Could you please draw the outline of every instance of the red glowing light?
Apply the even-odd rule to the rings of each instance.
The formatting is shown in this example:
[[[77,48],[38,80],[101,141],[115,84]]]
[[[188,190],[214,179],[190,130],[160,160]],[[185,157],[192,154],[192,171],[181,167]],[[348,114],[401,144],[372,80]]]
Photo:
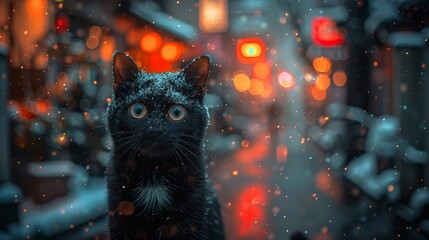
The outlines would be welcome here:
[[[238,201],[238,206],[236,210],[236,216],[238,227],[238,233],[240,236],[240,238],[245,237],[251,237],[255,239],[263,239],[265,232],[264,227],[265,215],[265,211],[264,206],[267,200],[266,191],[267,191],[265,186],[261,184],[249,186],[243,190],[239,196]]]
[[[317,45],[324,47],[335,47],[343,45],[345,40],[345,34],[338,29],[334,20],[326,16],[320,16],[312,19],[312,28],[311,35],[313,42]]]
[[[172,67],[173,67],[171,62],[169,62],[165,61],[159,53],[155,53],[157,54],[151,54],[149,58],[149,61],[144,64],[146,64],[144,67],[145,71],[153,73],[163,72],[167,71],[171,71]]]
[[[68,30],[70,25],[70,21],[68,17],[69,16],[63,15],[58,15],[55,21],[56,27],[56,29],[57,33],[61,33],[66,31]]]

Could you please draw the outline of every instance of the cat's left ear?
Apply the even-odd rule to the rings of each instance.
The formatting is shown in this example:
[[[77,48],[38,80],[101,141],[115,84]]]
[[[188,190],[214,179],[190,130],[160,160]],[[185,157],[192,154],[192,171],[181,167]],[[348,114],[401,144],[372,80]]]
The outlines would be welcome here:
[[[203,98],[206,90],[206,83],[208,76],[211,62],[210,57],[206,56],[201,56],[196,58],[183,69],[182,71],[184,74],[187,82],[197,88],[197,97],[201,102]]]
[[[139,72],[139,69],[135,63],[129,56],[122,52],[116,52],[114,53],[113,58],[113,63],[114,85],[114,89],[116,92],[117,87],[127,82],[130,82],[135,81]]]

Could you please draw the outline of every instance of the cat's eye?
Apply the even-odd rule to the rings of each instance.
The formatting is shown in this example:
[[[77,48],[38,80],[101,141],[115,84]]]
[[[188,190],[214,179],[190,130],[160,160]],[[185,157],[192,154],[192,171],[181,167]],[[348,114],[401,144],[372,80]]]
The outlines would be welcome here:
[[[177,121],[183,119],[186,113],[186,112],[185,108],[179,105],[174,105],[172,106],[171,106],[168,112],[168,116],[173,120]]]
[[[130,106],[129,111],[132,117],[137,118],[135,119],[140,119],[146,116],[147,112],[147,109],[145,105],[141,103],[134,103],[134,104]]]

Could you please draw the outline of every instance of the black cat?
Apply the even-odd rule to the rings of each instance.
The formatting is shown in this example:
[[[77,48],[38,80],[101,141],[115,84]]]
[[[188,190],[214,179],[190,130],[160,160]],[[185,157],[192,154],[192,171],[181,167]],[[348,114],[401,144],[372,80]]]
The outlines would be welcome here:
[[[202,143],[208,121],[208,112],[202,101],[205,93],[210,64],[210,57],[204,56],[194,59],[182,72],[151,74],[139,70],[131,58],[123,53],[115,52],[113,62],[114,84],[114,97],[107,110],[109,127],[114,143],[114,151],[107,171],[109,214],[109,230],[111,239],[224,239],[223,223],[218,202],[212,191],[206,174]]]

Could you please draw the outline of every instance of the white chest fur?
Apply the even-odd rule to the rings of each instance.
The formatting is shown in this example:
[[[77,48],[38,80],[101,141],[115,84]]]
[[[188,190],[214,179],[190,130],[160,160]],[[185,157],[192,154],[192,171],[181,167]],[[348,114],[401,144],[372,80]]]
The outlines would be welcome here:
[[[171,199],[171,195],[170,191],[166,185],[167,184],[158,183],[158,184],[143,186],[145,187],[140,187],[134,190],[135,198],[135,204],[142,208],[146,211],[153,212],[157,212],[166,209],[170,208]]]

